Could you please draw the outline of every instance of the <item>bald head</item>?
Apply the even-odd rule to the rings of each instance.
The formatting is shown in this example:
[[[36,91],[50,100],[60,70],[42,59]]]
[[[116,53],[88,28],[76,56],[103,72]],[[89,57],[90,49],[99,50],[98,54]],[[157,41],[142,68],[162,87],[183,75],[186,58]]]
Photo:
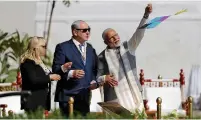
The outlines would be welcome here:
[[[104,30],[102,34],[102,37],[104,41],[107,41],[107,35],[109,32],[110,31],[114,31],[112,28],[108,28]]]
[[[115,30],[111,28],[108,28],[104,30],[102,34],[102,38],[103,38],[105,44],[109,46],[111,48],[113,48],[118,47],[120,42],[120,38],[118,34]]]

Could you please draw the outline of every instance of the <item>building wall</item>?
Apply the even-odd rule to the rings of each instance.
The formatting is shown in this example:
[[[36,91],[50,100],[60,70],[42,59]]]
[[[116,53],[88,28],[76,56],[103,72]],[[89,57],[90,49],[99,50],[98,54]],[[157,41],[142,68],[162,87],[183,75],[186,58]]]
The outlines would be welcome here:
[[[138,69],[144,69],[146,77],[157,77],[159,73],[164,77],[173,77],[178,76],[180,68],[183,68],[186,73],[188,74],[192,64],[197,64],[200,60],[199,56],[200,46],[200,34],[201,18],[199,4],[200,6],[201,2],[152,2],[153,6],[153,12],[150,17],[151,19],[157,16],[169,15],[174,13],[184,8],[188,8],[188,12],[181,14],[177,16],[173,16],[169,18],[157,27],[153,29],[147,29],[144,37],[136,52]],[[101,36],[103,29],[110,27],[116,29],[120,36],[122,41],[128,40],[132,35],[136,29],[142,16],[144,12],[144,8],[148,2],[133,2],[129,1],[125,2],[120,1],[118,2],[103,2],[99,1],[93,2],[80,1],[79,3],[72,3],[71,8],[66,8],[61,2],[57,2],[54,14],[52,26],[51,37],[49,47],[54,53],[55,44],[62,42],[71,38],[71,32],[70,27],[71,23],[75,20],[82,19],[88,22],[92,29],[90,42],[96,49],[97,53],[100,53],[105,47]],[[37,3],[37,9],[41,11],[36,12],[36,34],[43,34],[44,23],[45,3]]]
[[[138,75],[140,70],[140,69],[144,69],[145,77],[152,78],[156,78],[160,74],[164,78],[178,78],[179,76],[180,69],[184,69],[186,81],[186,86],[188,86],[189,76],[191,68],[193,64],[200,64],[200,57],[201,51],[200,47],[201,43],[200,39],[201,37],[200,33],[201,29],[201,7],[200,9],[201,2],[172,2],[174,1],[167,2],[163,2],[153,1],[153,12],[149,19],[160,16],[168,15],[172,15],[178,11],[182,9],[187,8],[188,12],[176,16],[172,16],[162,23],[157,27],[153,29],[147,29],[144,37],[142,41],[136,51],[137,65]],[[86,1],[80,0],[80,2],[78,3],[73,2],[69,8],[66,8],[61,2],[57,2],[54,14],[52,26],[51,37],[49,47],[54,53],[55,45],[58,43],[62,42],[71,38],[71,33],[70,26],[74,20],[82,19],[89,23],[92,29],[90,43],[95,47],[98,54],[106,47],[103,42],[101,35],[103,30],[109,27],[114,28],[118,32],[120,36],[122,41],[129,40],[129,39],[135,31],[144,12],[145,6],[150,2],[144,1],[115,1]],[[44,19],[45,3],[38,3],[37,8],[38,10],[36,16],[36,34],[41,34],[44,26]],[[94,91],[94,96],[98,97],[97,96]]]
[[[0,12],[1,16],[0,21],[0,29],[6,32],[13,32],[17,30],[19,30],[20,33],[29,33],[30,35],[34,35],[35,33],[35,25],[36,7],[36,2],[32,1],[0,1]]]
[[[186,76],[186,86],[188,86],[189,75],[191,70],[192,65],[196,64],[200,65],[201,57],[200,58],[201,50],[200,48],[201,44],[200,38],[201,38],[200,30],[201,32],[201,7],[200,9],[201,2],[184,2],[186,1],[176,2],[172,1],[168,2],[163,2],[153,1],[153,12],[149,19],[160,16],[167,15],[172,15],[176,12],[184,8],[188,8],[188,12],[176,16],[172,16],[162,23],[157,27],[153,29],[147,29],[143,39],[136,51],[138,74],[140,69],[144,69],[145,77],[156,78],[159,74],[164,78],[178,78],[179,76],[180,69],[183,68]],[[71,33],[70,26],[74,20],[83,19],[92,27],[91,37],[89,41],[94,47],[98,54],[106,47],[103,42],[101,35],[103,30],[109,27],[114,28],[119,34],[122,41],[129,40],[137,27],[142,16],[143,15],[145,6],[150,2],[146,1],[105,1],[90,1],[78,0],[81,2],[72,2],[71,7],[66,7],[61,1],[57,1],[53,16],[50,39],[48,47],[54,54],[56,44],[71,39]],[[32,35],[36,35],[43,36],[45,29],[46,18],[47,12],[46,12],[48,3],[50,5],[47,11],[50,11],[51,4],[43,1],[33,2],[27,2],[0,2],[0,7],[1,17],[0,28],[5,31],[15,31],[16,28],[21,32],[26,32]]]

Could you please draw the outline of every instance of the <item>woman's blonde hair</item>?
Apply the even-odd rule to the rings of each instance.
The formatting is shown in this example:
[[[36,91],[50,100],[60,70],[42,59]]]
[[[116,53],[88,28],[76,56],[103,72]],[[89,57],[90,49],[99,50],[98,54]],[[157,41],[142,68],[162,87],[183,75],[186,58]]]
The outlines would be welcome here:
[[[42,42],[46,42],[46,41],[43,37],[39,37],[36,36],[32,37],[31,37],[29,42],[28,47],[24,54],[21,55],[20,59],[20,63],[24,63],[26,59],[29,59],[35,61],[36,64],[38,64],[42,63],[42,60],[40,59],[40,55],[39,51],[40,52],[38,48],[39,48],[40,45],[38,44]]]

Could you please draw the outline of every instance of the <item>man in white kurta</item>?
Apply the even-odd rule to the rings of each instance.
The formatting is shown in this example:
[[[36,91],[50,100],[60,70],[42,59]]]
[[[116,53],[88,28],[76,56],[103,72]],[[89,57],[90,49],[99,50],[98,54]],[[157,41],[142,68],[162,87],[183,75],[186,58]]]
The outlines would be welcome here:
[[[104,42],[107,46],[105,50],[100,53],[99,58],[99,71],[98,76],[102,77],[105,83],[102,90],[101,89],[102,97],[104,102],[117,102],[124,107],[132,112],[137,109],[142,110],[144,106],[143,105],[143,101],[141,93],[142,92],[142,88],[139,82],[137,75],[136,65],[135,52],[144,35],[145,29],[140,29],[140,27],[144,25],[146,22],[150,13],[152,12],[152,4],[147,4],[149,5],[145,8],[145,12],[143,17],[139,25],[139,26],[131,38],[131,39],[120,44],[120,38],[118,34],[114,29],[110,28],[106,29],[103,33],[102,36],[104,40]]]

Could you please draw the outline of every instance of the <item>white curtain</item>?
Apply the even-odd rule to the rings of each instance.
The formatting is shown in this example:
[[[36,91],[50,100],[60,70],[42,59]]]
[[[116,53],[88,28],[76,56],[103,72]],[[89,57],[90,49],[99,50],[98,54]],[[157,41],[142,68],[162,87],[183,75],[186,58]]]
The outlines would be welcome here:
[[[201,109],[201,70],[200,65],[193,65],[191,69],[190,75],[189,76],[189,80],[187,85],[188,85],[187,97],[190,96],[194,97],[193,98],[193,108],[196,109]]]

